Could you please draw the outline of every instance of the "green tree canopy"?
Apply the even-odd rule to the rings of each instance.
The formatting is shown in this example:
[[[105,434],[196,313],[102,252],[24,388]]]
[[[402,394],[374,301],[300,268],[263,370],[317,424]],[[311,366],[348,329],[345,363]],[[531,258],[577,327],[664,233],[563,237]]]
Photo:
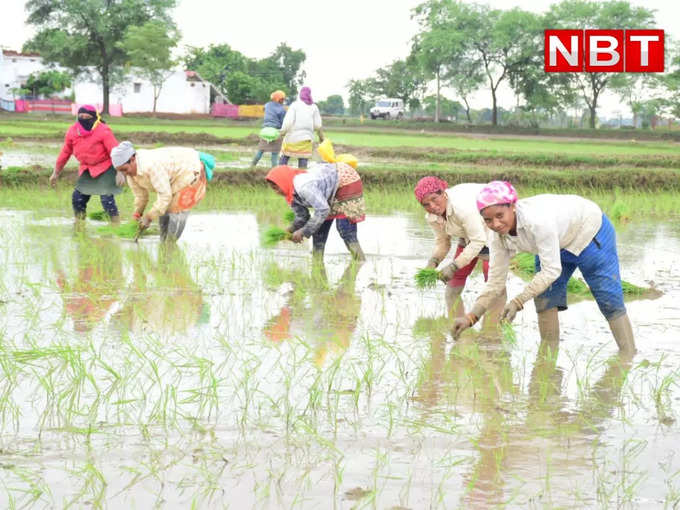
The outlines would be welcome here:
[[[249,58],[225,44],[203,48],[189,48],[189,53],[185,59],[185,65],[190,69],[197,72],[221,91],[226,94],[230,101],[237,104],[262,103],[268,101],[270,95],[274,90],[281,89],[290,97],[295,97],[306,74],[300,69],[306,57],[302,50],[293,50],[282,42],[269,57],[259,60]]]
[[[321,101],[317,102],[317,106],[318,106],[322,114],[333,115],[343,115],[345,111],[344,101],[341,95],[330,95],[325,101]]]
[[[167,27],[165,23],[157,21],[150,21],[141,26],[131,26],[126,33],[120,45],[127,54],[129,64],[139,70],[140,74],[152,84],[154,97],[153,106],[153,112],[156,112],[157,103],[163,84],[172,71],[172,67],[176,64],[171,55],[171,51],[177,44],[179,40],[179,34],[175,29]]]
[[[101,79],[103,90],[103,112],[108,113],[111,80],[114,68],[123,66],[127,60],[127,52],[117,43],[123,40],[126,31],[131,27],[144,25],[148,21],[155,20],[162,23],[169,28],[175,28],[168,11],[176,5],[174,0],[28,0],[26,7],[28,14],[27,22],[35,26],[38,31],[34,38],[26,43],[24,51],[38,51],[46,61],[57,63],[78,73],[90,66],[95,68]]]
[[[26,82],[19,92],[23,95],[28,95],[48,97],[52,95],[63,91],[72,86],[72,79],[70,74],[62,71],[51,70],[33,73],[28,78]]]

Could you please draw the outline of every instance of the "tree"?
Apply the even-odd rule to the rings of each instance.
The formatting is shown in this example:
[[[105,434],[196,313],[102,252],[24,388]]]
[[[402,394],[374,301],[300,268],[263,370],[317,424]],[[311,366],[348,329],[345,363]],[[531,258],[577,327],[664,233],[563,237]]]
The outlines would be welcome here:
[[[169,29],[163,22],[155,21],[150,21],[141,26],[131,26],[126,33],[124,39],[119,44],[128,55],[129,64],[139,70],[141,76],[149,81],[153,88],[153,113],[156,114],[157,101],[165,81],[169,76],[176,63],[171,56],[171,51],[177,44],[179,40],[179,34],[175,29]]]
[[[436,96],[428,96],[423,99],[423,105],[425,113],[434,117],[438,106],[440,111],[440,115],[444,117],[453,118],[457,121],[460,114],[466,110],[460,102],[451,100],[443,96],[438,97]]]
[[[331,115],[343,115],[345,110],[344,102],[342,96],[338,95],[331,95],[324,101],[320,101],[316,103],[319,108],[321,113]]]
[[[553,28],[590,29],[606,28],[629,29],[652,27],[654,21],[653,11],[640,7],[633,7],[626,1],[616,0],[602,3],[588,0],[564,0],[558,4],[553,4],[546,15],[545,24]],[[589,126],[595,128],[599,98],[606,88],[610,85],[613,73],[604,73],[591,72],[587,73],[569,73],[567,87],[578,89],[587,106],[590,114]]]
[[[423,71],[414,60],[408,60],[396,60],[389,65],[377,70],[374,82],[377,92],[387,97],[399,98],[411,109],[415,108],[420,104],[419,97],[425,91],[426,81]]]
[[[191,47],[185,59],[185,65],[196,72],[228,96],[233,103],[262,103],[267,101],[274,90],[281,89],[291,97],[295,96],[305,74],[300,68],[306,57],[302,50],[293,50],[282,42],[271,55],[261,60],[251,59],[226,45],[211,46],[207,49]]]
[[[151,20],[162,22],[167,28],[175,28],[168,11],[175,6],[176,0],[28,0],[25,8],[29,12],[27,22],[37,28],[38,32],[24,47],[24,51],[38,51],[47,62],[57,63],[78,73],[83,72],[87,66],[93,66],[101,78],[103,93],[103,112],[108,113],[112,71],[116,67],[123,66],[127,59],[126,52],[117,43],[123,39],[126,31],[132,26],[140,26]]]
[[[25,84],[19,91],[20,94],[25,95],[39,96],[48,97],[63,91],[71,86],[72,82],[71,76],[65,72],[54,70],[48,70],[30,74]]]
[[[368,115],[370,108],[374,105],[376,99],[380,94],[377,90],[377,86],[374,79],[370,78],[362,80],[350,80],[347,86],[349,91],[349,109],[351,115]]]

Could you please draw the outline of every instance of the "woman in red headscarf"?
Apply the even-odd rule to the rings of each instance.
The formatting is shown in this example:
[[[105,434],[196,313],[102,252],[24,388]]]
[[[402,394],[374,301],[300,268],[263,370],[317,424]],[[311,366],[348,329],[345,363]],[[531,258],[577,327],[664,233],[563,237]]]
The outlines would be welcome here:
[[[460,317],[465,313],[460,298],[468,277],[481,258],[485,282],[488,278],[489,258],[487,244],[488,230],[478,211],[476,204],[476,196],[484,188],[484,184],[468,183],[457,185],[449,188],[447,182],[435,176],[428,176],[419,180],[414,190],[414,194],[426,211],[426,219],[435,234],[435,247],[426,267],[437,268],[451,250],[452,240],[456,240],[456,249],[451,262],[445,265],[440,272],[442,281],[446,283],[446,300],[447,306],[452,315]]]
[[[70,157],[74,155],[79,162],[79,176],[72,195],[72,205],[76,219],[85,219],[87,204],[92,195],[99,195],[103,207],[113,223],[119,222],[119,215],[114,196],[122,191],[121,187],[125,181],[124,176],[118,175],[112,164],[110,156],[111,151],[118,143],[110,128],[102,120],[94,106],[90,105],[84,105],[78,109],[77,122],[70,127],[66,134],[64,144],[56,162],[55,168],[50,178],[50,184],[54,187],[59,176]]]
[[[305,237],[312,237],[314,256],[323,257],[324,249],[332,223],[336,220],[336,227],[347,248],[355,259],[363,261],[365,257],[357,237],[357,223],[365,220],[365,206],[363,198],[363,188],[361,178],[354,168],[343,162],[314,164],[308,171],[295,169],[288,166],[277,166],[270,170],[266,177],[267,182],[278,193],[284,197],[295,213],[295,218],[289,230],[292,234],[292,241],[298,243]],[[309,208],[314,209],[314,215],[310,217]]]

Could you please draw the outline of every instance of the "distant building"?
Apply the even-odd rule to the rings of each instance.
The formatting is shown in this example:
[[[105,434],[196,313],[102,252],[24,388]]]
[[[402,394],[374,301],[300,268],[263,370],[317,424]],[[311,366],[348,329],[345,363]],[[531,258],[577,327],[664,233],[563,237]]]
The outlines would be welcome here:
[[[156,112],[184,114],[210,114],[210,84],[203,81],[196,73],[189,71],[175,70],[169,76],[164,83],[157,101]],[[126,78],[125,82],[112,88],[109,97],[111,104],[121,104],[123,113],[153,112],[153,87],[151,83],[131,73]],[[80,79],[74,83],[75,102],[79,104],[93,103],[98,105],[102,100],[102,87],[100,83]]]
[[[194,71],[175,70],[170,73],[163,86],[155,108],[157,112],[184,114],[210,114],[211,98],[211,84],[205,81]],[[20,98],[15,91],[23,86],[31,74],[49,69],[38,53],[22,53],[10,50],[2,49],[0,53],[0,100],[9,101]],[[134,69],[122,84],[111,88],[109,99],[111,104],[121,104],[123,113],[153,112],[153,88],[151,83],[135,75]],[[76,104],[101,104],[103,96],[101,83],[88,77],[97,76],[95,72],[78,76],[72,85]],[[213,91],[213,98],[220,93]]]
[[[0,49],[0,99],[8,100],[17,97],[15,90],[21,88],[26,82],[29,76],[33,73],[43,71],[46,67],[38,53],[21,53],[16,51]]]

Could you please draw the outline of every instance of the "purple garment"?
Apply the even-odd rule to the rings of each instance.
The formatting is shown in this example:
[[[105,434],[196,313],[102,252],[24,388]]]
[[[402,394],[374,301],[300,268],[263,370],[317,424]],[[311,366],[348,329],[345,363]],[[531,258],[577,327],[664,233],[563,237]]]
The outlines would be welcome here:
[[[300,91],[300,93],[299,98],[306,104],[310,106],[313,102],[311,94],[311,90],[310,88],[305,86]]]

